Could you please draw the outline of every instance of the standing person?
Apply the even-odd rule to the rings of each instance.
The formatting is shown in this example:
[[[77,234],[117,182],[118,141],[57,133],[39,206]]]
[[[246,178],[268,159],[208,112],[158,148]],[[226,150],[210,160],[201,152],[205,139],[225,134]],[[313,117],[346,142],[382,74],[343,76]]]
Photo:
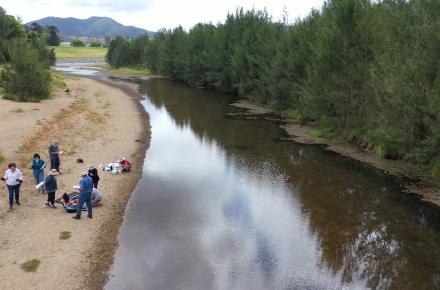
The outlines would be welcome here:
[[[34,153],[33,159],[31,163],[31,167],[33,171],[33,175],[35,180],[35,184],[37,185],[43,181],[44,181],[44,170],[46,166],[46,162],[43,160],[41,160],[40,156],[37,152],[35,155]]]
[[[99,174],[98,176],[98,171],[93,165],[89,167],[88,173],[88,177],[89,175],[92,179],[93,181],[93,187],[97,189],[98,187],[98,183],[100,179]]]
[[[87,175],[87,172],[82,172],[81,175],[82,179],[80,181],[80,191],[79,200],[77,208],[77,212],[76,216],[73,217],[73,219],[81,219],[81,212],[84,204],[85,202],[87,206],[88,216],[90,218],[92,218],[92,197],[93,185],[93,181],[91,177]]]
[[[14,195],[15,193],[15,200],[17,205],[20,205],[19,196],[20,190],[20,186],[23,181],[23,176],[22,172],[18,169],[16,168],[16,164],[14,163],[8,163],[8,168],[5,173],[4,177],[0,178],[5,181],[6,181],[9,194],[9,201],[10,209],[13,209],[13,205]]]
[[[47,201],[45,205],[52,208],[56,208],[55,204],[54,206],[55,200],[55,193],[57,189],[57,181],[55,177],[55,176],[59,174],[56,169],[53,169],[49,171],[48,175],[45,179],[44,182],[45,190],[48,195],[48,197]]]
[[[60,166],[60,161],[59,154],[60,156],[63,152],[58,150],[58,143],[55,139],[49,147],[48,150],[50,158],[51,165],[51,169],[56,169],[59,174],[60,172],[59,170]]]

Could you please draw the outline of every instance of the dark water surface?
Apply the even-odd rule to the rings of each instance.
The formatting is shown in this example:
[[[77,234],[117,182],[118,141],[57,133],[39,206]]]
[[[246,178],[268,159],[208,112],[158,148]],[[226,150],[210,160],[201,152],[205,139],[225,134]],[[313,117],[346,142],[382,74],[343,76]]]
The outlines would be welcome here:
[[[227,105],[232,101],[231,97],[205,90],[188,88],[168,80],[152,79],[143,83],[146,99],[143,103],[151,118],[152,133],[151,146],[147,153],[142,177],[129,203],[119,238],[119,245],[107,289],[148,289],[157,290],[188,289],[200,290],[221,289],[440,289],[440,210],[421,202],[413,196],[401,193],[397,183],[375,171],[333,154],[323,152],[322,148],[280,141],[283,133],[274,122],[228,119],[223,114],[237,110]]]

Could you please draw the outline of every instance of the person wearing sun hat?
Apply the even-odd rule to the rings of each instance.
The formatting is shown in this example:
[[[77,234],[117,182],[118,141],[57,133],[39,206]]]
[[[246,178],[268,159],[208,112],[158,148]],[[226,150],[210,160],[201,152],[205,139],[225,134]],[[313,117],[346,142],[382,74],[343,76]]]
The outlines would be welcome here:
[[[55,177],[55,176],[59,174],[57,170],[55,169],[51,169],[53,170],[50,170],[47,176],[44,181],[44,185],[46,193],[48,194],[48,198],[46,203],[44,204],[47,206],[51,208],[56,208],[54,204],[55,200],[55,193],[57,189],[57,181]]]
[[[93,182],[92,177],[88,176],[88,172],[85,171],[81,173],[81,174],[80,187],[79,200],[77,208],[77,214],[72,218],[75,219],[81,219],[81,213],[85,202],[87,206],[88,216],[90,218],[92,218],[92,200]]]

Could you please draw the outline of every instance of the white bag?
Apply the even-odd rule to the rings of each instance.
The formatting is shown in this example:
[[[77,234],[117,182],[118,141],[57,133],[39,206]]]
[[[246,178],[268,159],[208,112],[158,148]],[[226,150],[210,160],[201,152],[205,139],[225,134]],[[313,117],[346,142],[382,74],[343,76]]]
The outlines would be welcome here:
[[[35,188],[38,190],[42,187],[43,187],[44,183],[44,181],[40,182],[39,184],[37,184]]]

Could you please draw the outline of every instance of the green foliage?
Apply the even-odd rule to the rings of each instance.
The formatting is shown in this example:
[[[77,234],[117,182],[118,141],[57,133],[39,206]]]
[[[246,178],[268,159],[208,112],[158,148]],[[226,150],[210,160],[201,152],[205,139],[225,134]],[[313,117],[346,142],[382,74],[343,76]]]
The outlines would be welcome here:
[[[5,67],[1,74],[2,85],[5,90],[5,98],[12,99],[18,101],[37,101],[49,97],[51,82],[51,77],[48,68],[47,62],[41,62],[40,56],[37,50],[34,49],[32,45],[23,39],[12,40],[9,44],[8,51],[10,59],[9,63]]]
[[[322,138],[322,131],[318,130],[312,130],[310,133],[311,136],[320,138],[321,136]]]
[[[112,66],[118,68],[124,66],[140,66],[145,64],[145,56],[146,50],[145,48],[148,42],[148,37],[140,37],[135,39],[129,40],[119,36],[110,42],[107,51],[106,57],[106,61]]]
[[[440,155],[440,36],[440,2],[423,0],[413,1],[327,0],[319,11],[314,10],[306,17],[291,24],[284,22],[273,22],[266,11],[245,11],[239,9],[233,14],[229,14],[223,24],[197,24],[188,33],[180,27],[170,30],[162,30],[152,39],[139,40],[115,39],[110,44],[107,60],[114,67],[139,65],[146,66],[153,72],[196,86],[212,87],[220,91],[268,104],[288,116],[292,116],[297,120],[312,122],[326,130],[332,130],[333,134],[351,132],[361,147],[374,148],[382,158],[403,158],[425,163],[431,158]]]
[[[85,42],[78,38],[74,38],[75,39],[72,39],[70,44],[72,45],[70,46],[77,47],[85,47]]]
[[[55,56],[54,52],[49,50],[45,47],[47,39],[43,29],[37,25],[33,26],[34,31],[26,32],[23,26],[13,17],[9,15],[0,7],[0,63],[4,64],[0,72],[0,81],[5,93],[4,98],[21,101],[37,101],[48,97],[51,79],[49,72],[49,66],[55,62]]]
[[[62,240],[66,240],[70,238],[72,234],[70,231],[62,231],[60,234],[59,239]]]
[[[26,272],[35,272],[38,268],[40,264],[41,263],[39,259],[32,259],[27,261],[22,264],[21,263],[21,268]]]
[[[46,26],[42,26],[37,23],[32,23],[31,25],[26,27],[26,28],[29,32],[28,33],[28,38],[34,40],[37,38],[42,39],[44,44],[46,45],[53,46],[59,46],[60,42],[60,38],[58,29],[57,27],[52,25]]]
[[[46,28],[47,32],[49,35],[47,42],[48,45],[51,46],[59,46],[60,44],[60,38],[58,34],[59,32],[56,26],[47,26]]]
[[[0,165],[3,161],[4,163],[5,158],[2,153],[1,151],[0,154]]]
[[[100,41],[95,39],[96,40],[94,40],[90,43],[90,47],[101,47],[102,45]]]

